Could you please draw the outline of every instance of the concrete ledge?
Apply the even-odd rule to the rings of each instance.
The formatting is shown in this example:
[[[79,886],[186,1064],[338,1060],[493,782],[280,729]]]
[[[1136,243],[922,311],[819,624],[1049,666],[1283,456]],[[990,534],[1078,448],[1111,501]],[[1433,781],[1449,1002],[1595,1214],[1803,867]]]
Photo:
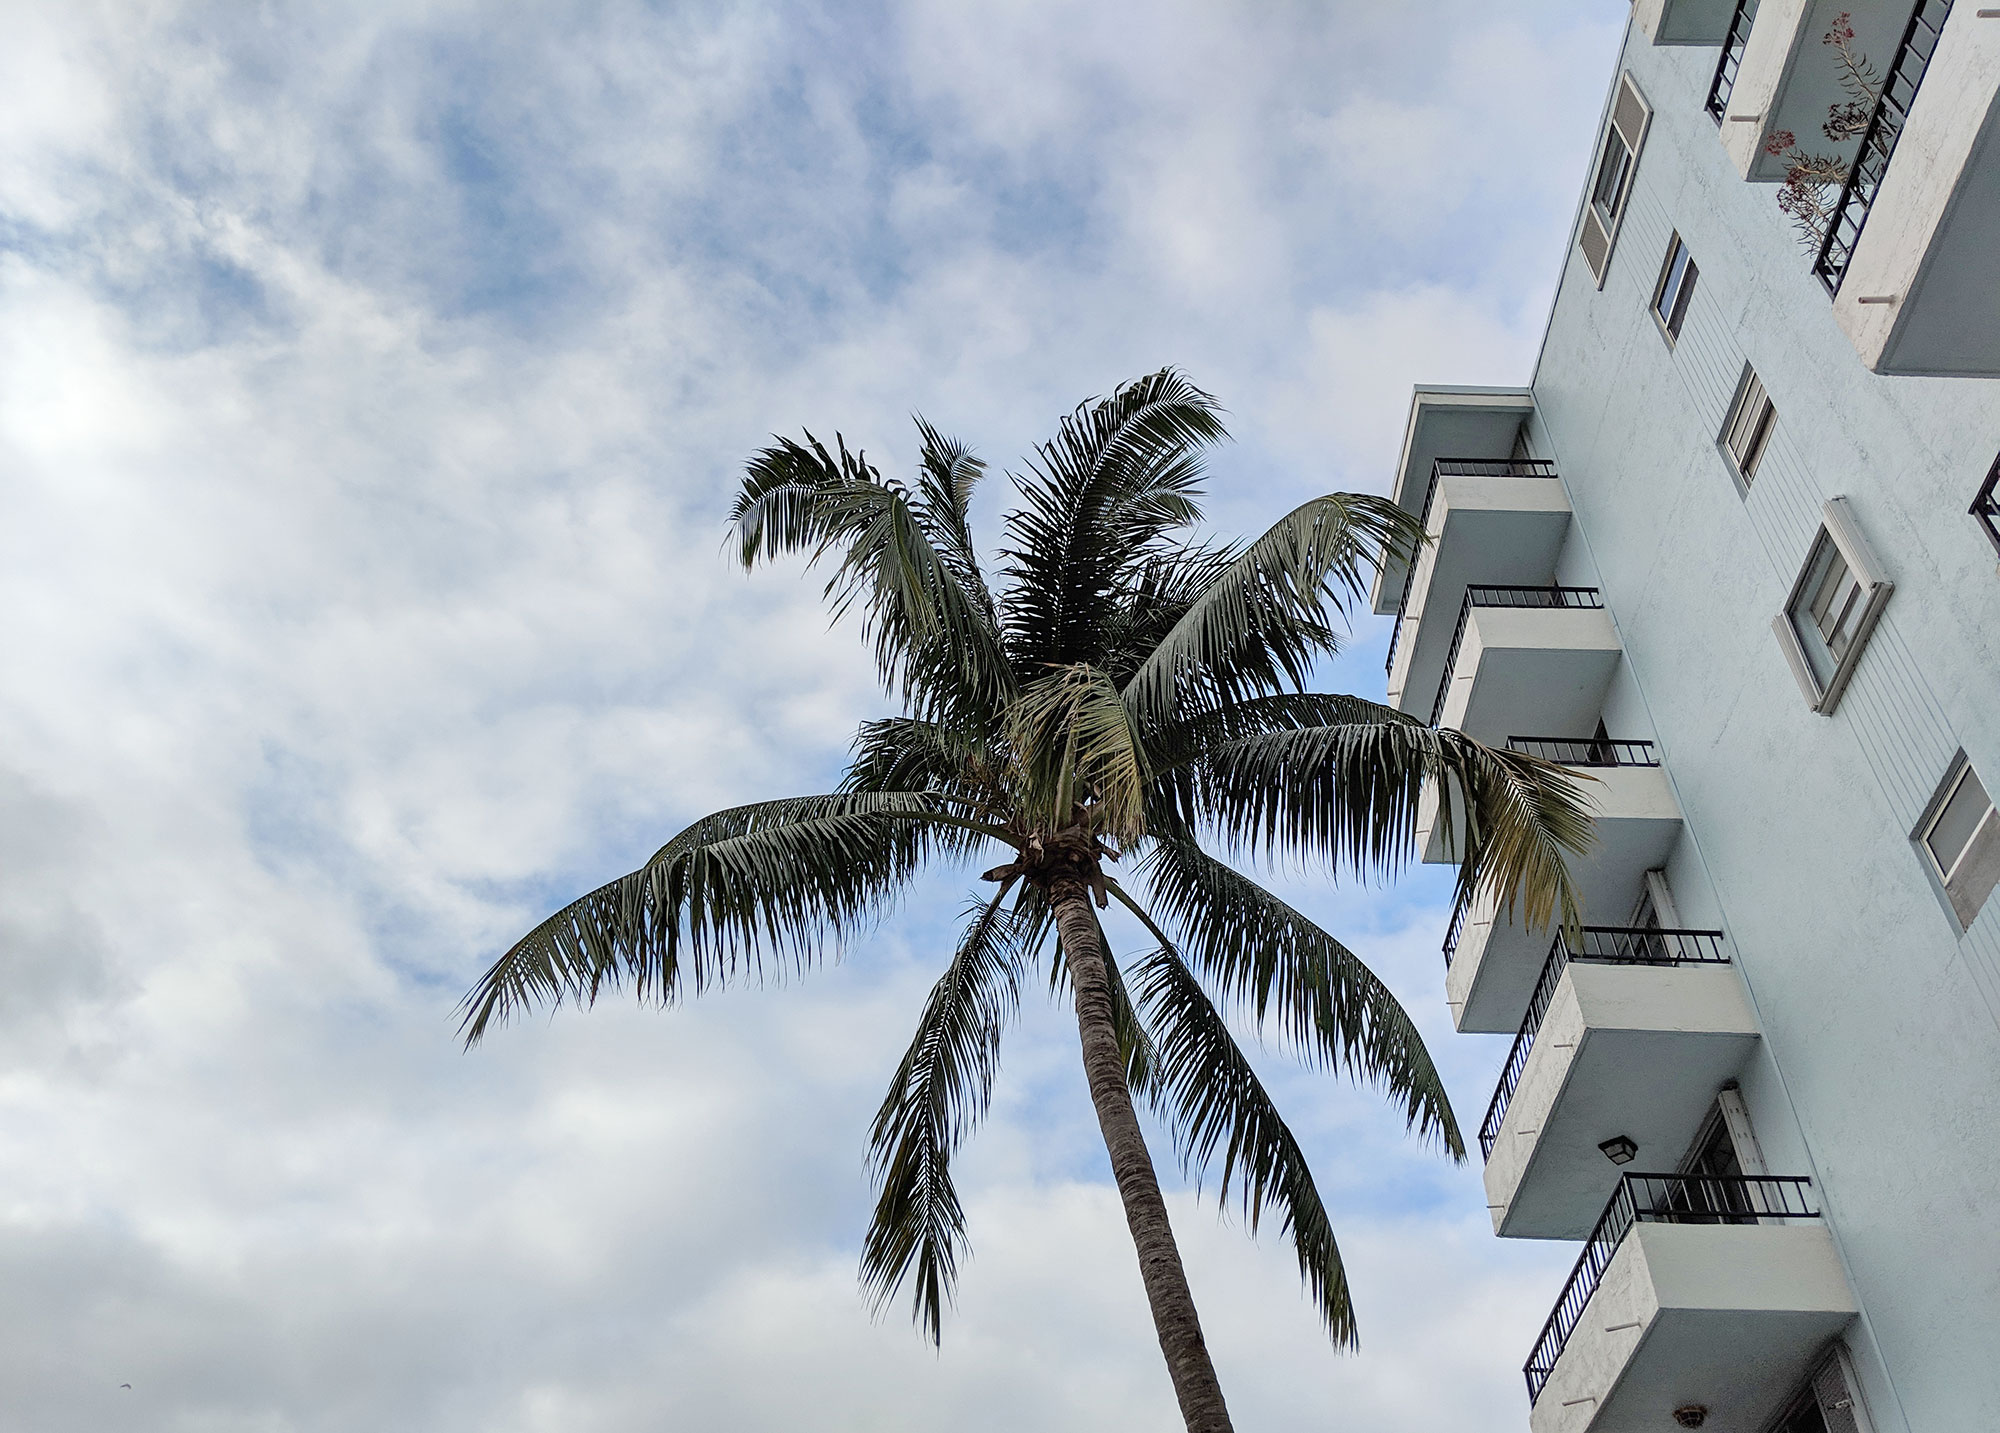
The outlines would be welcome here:
[[[1600,1142],[1622,1133],[1639,1143],[1639,1168],[1668,1167],[1687,1146],[1723,1082],[1737,1074],[1759,1039],[1758,1027],[1734,965],[1639,966],[1574,961],[1566,967],[1502,1122],[1494,1151],[1485,1168],[1485,1184],[1496,1233],[1508,1237],[1586,1239],[1618,1184],[1620,1171],[1597,1149]]]
[[[1712,1433],[1756,1433],[1803,1377],[1814,1354],[1858,1312],[1830,1237],[1817,1220],[1785,1225],[1710,1225],[1643,1223],[1634,1226],[1613,1257],[1530,1413],[1530,1433],[1653,1433],[1672,1426],[1672,1409],[1689,1403],[1707,1406]]]
[[[1471,609],[1439,722],[1492,744],[1502,744],[1508,735],[1588,734],[1602,711],[1604,695],[1622,650],[1608,613],[1601,608],[1536,608],[1482,607]]]

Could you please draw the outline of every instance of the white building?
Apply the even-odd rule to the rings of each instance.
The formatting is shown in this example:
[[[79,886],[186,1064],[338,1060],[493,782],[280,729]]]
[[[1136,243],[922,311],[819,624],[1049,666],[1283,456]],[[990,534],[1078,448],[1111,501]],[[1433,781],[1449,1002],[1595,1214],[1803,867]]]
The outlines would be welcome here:
[[[1434,539],[1410,570],[1384,574],[1376,610],[1400,614],[1387,689],[1401,711],[1574,765],[1596,778],[1600,841],[1579,872],[1588,927],[1572,941],[1475,907],[1447,939],[1446,996],[1460,1030],[1518,1033],[1480,1135],[1492,1218],[1501,1236],[1587,1241],[1544,1329],[1521,1331],[1535,1433],[1704,1427],[1724,1433],[1947,1433],[2000,1427],[2000,824],[2000,518],[1993,499],[2000,414],[2000,10],[1956,0],[1637,0],[1534,380],[1528,389],[1419,389],[1394,489]],[[1801,150],[1847,161],[1852,178],[1817,192],[1835,217],[1810,252],[1777,200]],[[1880,99],[1841,114],[1841,49],[1887,76]],[[1430,830],[1426,859],[1449,859],[1449,832]]]

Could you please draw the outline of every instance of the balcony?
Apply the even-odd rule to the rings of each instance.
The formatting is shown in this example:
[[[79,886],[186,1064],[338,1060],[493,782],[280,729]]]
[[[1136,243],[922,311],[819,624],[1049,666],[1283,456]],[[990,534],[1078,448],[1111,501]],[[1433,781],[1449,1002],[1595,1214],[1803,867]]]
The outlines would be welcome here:
[[[1758,1038],[1756,1021],[1717,931],[1585,926],[1578,933],[1559,932],[1551,947],[1479,1132],[1488,1198],[1497,1234],[1508,1237],[1583,1238],[1618,1182],[1618,1171],[1601,1150],[1602,1143],[1622,1135],[1636,1143],[1641,1156],[1672,1157],[1689,1145],[1722,1084],[1738,1072]]]
[[[1554,586],[1467,585],[1427,714],[1430,725],[1454,727],[1489,743],[1511,729],[1583,728],[1595,722],[1621,649],[1597,588]]]
[[[1593,779],[1584,788],[1594,810],[1596,839],[1590,852],[1571,863],[1571,872],[1585,920],[1620,921],[1634,908],[1642,891],[1645,871],[1663,866],[1682,830],[1681,811],[1649,742],[1508,737],[1507,746],[1581,768]],[[1458,1030],[1499,1033],[1515,1031],[1549,953],[1549,931],[1532,929],[1481,899],[1457,920],[1447,942],[1446,993]],[[1435,820],[1435,805],[1428,795],[1420,807],[1418,830],[1426,860],[1445,860],[1446,844]]]
[[[1856,137],[1832,141],[1821,132],[1832,108],[1849,100],[1835,52],[1821,41],[1843,14],[1854,33],[1851,47],[1881,70],[1896,51],[1911,15],[1912,0],[1759,0],[1745,7],[1751,14],[1732,81],[1722,96],[1711,92],[1711,115],[1718,106],[1722,142],[1739,176],[1757,183],[1782,183],[1790,162],[1765,150],[1765,138],[1778,131],[1792,131],[1807,150],[1851,160],[1859,146]],[[1721,63],[1730,61],[1726,47]]]
[[[1808,1178],[1626,1174],[1619,1180],[1523,1370],[1531,1401],[1530,1433],[1641,1433],[1675,1425],[1674,1410],[1692,1405],[1706,1409],[1705,1426],[1720,1433],[1761,1429],[1781,1408],[1819,1349],[1855,1316],[1857,1309],[1830,1237],[1821,1225]]]
[[[1658,45],[1699,45],[1716,44],[1725,36],[1735,8],[1735,0],[1634,0],[1632,11],[1634,22],[1651,43]]]
[[[1520,432],[1533,411],[1533,396],[1527,388],[1499,388],[1438,385],[1415,389],[1398,466],[1391,485],[1391,498],[1415,517],[1419,514],[1428,494],[1438,460],[1503,461],[1516,457]],[[1403,561],[1391,561],[1378,571],[1371,596],[1372,609],[1381,616],[1396,612],[1408,580],[1408,567]]]
[[[1431,691],[1442,669],[1450,634],[1446,623],[1457,614],[1472,581],[1541,584],[1548,580],[1570,521],[1570,510],[1553,464],[1537,460],[1435,459],[1418,518],[1429,539],[1405,573],[1395,609],[1396,621],[1386,664],[1390,704],[1397,705],[1402,694]],[[1435,613],[1450,615],[1426,623],[1426,616]]]
[[[1834,317],[1871,371],[1892,374],[2000,376],[2000,287],[1992,282],[1993,235],[2000,230],[2000,11],[1944,0],[1920,0],[1909,16],[1814,268],[1833,297]]]

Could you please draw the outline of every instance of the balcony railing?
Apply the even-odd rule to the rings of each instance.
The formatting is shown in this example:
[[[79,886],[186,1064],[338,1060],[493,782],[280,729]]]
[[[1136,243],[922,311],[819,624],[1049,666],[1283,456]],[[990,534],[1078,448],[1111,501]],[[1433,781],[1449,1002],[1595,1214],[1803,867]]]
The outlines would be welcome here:
[[[1994,463],[1968,510],[1980,523],[1985,534],[1996,550],[2000,554],[2000,490],[2000,464],[2000,457]]]
[[[1468,586],[1456,628],[1448,652],[1428,725],[1436,727],[1441,717],[1456,661],[1472,610],[1476,608],[1583,608],[1602,609],[1601,591],[1593,587],[1514,587]]]
[[[1532,477],[1556,478],[1557,473],[1553,462],[1542,460],[1437,459],[1433,462],[1432,471],[1418,519],[1419,530],[1427,531],[1429,515],[1441,477],[1450,476]],[[1412,551],[1395,615],[1395,622],[1385,664],[1385,674],[1392,671],[1417,564],[1417,553]]]
[[[1589,767],[1656,767],[1660,765],[1652,742],[1640,740],[1586,739],[1510,736],[1506,740],[1506,749],[1563,765]]]
[[[1531,1405],[1539,1396],[1620,1243],[1635,1223],[1748,1223],[1764,1218],[1816,1218],[1820,1215],[1811,1193],[1811,1179],[1801,1176],[1738,1176],[1626,1173],[1594,1228],[1524,1368]]]
[[[1750,30],[1758,9],[1758,0],[1737,0],[1729,29],[1725,37],[1705,106],[1706,111],[1718,126],[1723,122]]]
[[[1455,906],[1442,946],[1446,968],[1449,970],[1457,948],[1467,916],[1470,900],[1463,900]]]
[[[1813,268],[1830,295],[1836,294],[1840,286],[1952,6],[1952,0],[1917,0],[1832,215]]]
[[[1721,931],[1632,927],[1584,926],[1573,948],[1567,932],[1557,933],[1500,1077],[1478,1136],[1483,1156],[1490,1161],[1505,1115],[1557,987],[1569,962],[1669,966],[1685,964],[1728,964]]]

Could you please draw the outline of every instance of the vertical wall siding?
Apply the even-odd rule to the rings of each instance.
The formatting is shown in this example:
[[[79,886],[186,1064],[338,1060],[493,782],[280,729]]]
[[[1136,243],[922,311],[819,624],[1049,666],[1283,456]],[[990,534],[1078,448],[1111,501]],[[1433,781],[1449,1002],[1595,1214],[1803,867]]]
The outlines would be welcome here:
[[[1901,612],[1893,596],[1833,717],[1850,733],[1900,828],[1913,829],[1962,743],[1900,630]],[[1830,482],[1805,459],[1791,425],[1806,418],[1774,392],[1777,417],[1772,437],[1742,506],[1778,586],[1788,591],[1819,528],[1824,500],[1846,492],[1837,477]],[[1740,340],[1741,329],[1720,293],[1726,259],[1701,272],[1669,364],[1685,399],[1687,424],[1719,438],[1745,365],[1759,365]],[[1643,158],[1601,300],[1646,312],[1676,226],[1662,197],[1650,181],[1664,165],[1647,166]],[[1959,952],[1995,1023],[2000,1026],[2000,899],[1994,900],[1959,942]],[[1715,481],[1732,486],[1735,481],[1718,444],[1714,457]],[[1922,880],[1921,854],[1911,847],[1912,871]],[[1883,553],[1892,581],[1896,576],[1892,554]],[[1781,343],[1784,334],[1766,330],[1761,337]],[[1539,440],[1553,452],[1553,443],[1544,426]],[[1770,662],[1785,660],[1772,640]],[[1761,623],[1774,613],[1748,614]]]

